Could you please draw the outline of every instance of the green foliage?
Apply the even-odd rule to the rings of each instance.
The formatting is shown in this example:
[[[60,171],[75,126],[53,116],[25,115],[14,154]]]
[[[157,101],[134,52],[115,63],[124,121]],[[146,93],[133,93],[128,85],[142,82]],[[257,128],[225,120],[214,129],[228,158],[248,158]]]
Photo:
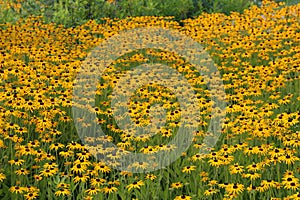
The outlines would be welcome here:
[[[87,3],[88,5],[88,1],[74,0],[76,1],[66,0],[61,0],[57,2],[56,3],[55,1],[53,5],[48,5],[49,9],[53,10],[53,13],[50,12],[49,14],[53,21],[57,23],[62,24],[69,26],[74,25],[78,25],[85,22],[88,18],[87,14],[88,10],[86,8]]]
[[[3,3],[4,4],[0,4],[0,23],[3,24],[1,23],[6,23],[6,22],[8,23],[17,21],[20,18],[18,17],[20,16],[16,15],[16,11],[15,10],[11,8],[7,8],[7,4]]]
[[[53,22],[64,25],[68,27],[82,24],[91,19],[101,22],[101,18],[125,18],[128,16],[174,16],[176,20],[180,21],[180,20],[197,16],[204,12],[210,13],[217,12],[228,14],[233,11],[242,13],[244,9],[246,9],[253,4],[260,5],[260,0],[43,0],[39,1],[33,0],[27,0],[22,2],[22,8],[17,12],[12,8],[6,9],[0,6],[0,23],[9,22],[14,22],[21,18],[34,14],[43,16],[46,22]],[[297,0],[276,0],[279,1],[284,1],[291,5],[299,2]],[[10,0],[10,2],[14,2],[14,0]]]
[[[226,14],[230,14],[232,11],[241,13],[246,9],[250,7],[250,5],[254,2],[252,2],[248,0],[219,0],[219,8]]]
[[[190,17],[189,14],[194,8],[194,4],[192,0],[179,0],[181,1],[175,0],[171,0],[163,1],[163,0],[158,4],[158,8],[164,16],[175,16],[175,19],[184,19],[188,17]]]
[[[275,0],[275,2],[285,2],[287,6],[288,5],[294,5],[299,3],[299,0]]]

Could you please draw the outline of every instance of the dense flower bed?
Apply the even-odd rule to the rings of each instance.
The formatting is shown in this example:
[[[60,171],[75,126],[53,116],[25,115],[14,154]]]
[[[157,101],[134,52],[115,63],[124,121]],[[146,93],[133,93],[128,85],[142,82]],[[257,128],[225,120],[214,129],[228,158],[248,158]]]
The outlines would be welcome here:
[[[38,17],[21,20],[16,25],[2,24],[0,32],[0,170],[0,197],[4,199],[163,199],[277,199],[285,197],[292,199],[300,198],[299,188],[300,104],[300,45],[300,4],[288,7],[264,0],[262,8],[254,6],[243,14],[233,13],[229,16],[222,14],[203,14],[197,18],[184,20],[182,27],[170,17],[136,17],[117,21],[109,19],[103,25],[91,21],[75,28],[67,28],[54,24],[46,24]],[[156,85],[146,85],[135,92],[128,106],[130,115],[137,127],[150,124],[149,109],[153,104],[160,103],[166,110],[166,125],[153,138],[148,135],[136,136],[119,128],[113,120],[110,104],[111,92],[125,70],[148,62],[152,63],[159,62],[168,65],[183,74],[196,89],[200,110],[199,130],[195,132],[192,146],[175,162],[166,168],[149,173],[134,174],[115,170],[110,164],[94,158],[89,146],[82,143],[77,135],[72,116],[72,100],[73,82],[80,69],[82,62],[91,50],[104,40],[124,30],[140,27],[162,27],[179,31],[200,42],[210,54],[221,73],[226,93],[226,116],[222,130],[222,135],[214,149],[207,155],[198,154],[211,118],[210,113],[213,106],[202,78],[196,75],[193,66],[174,53],[151,49],[136,51],[119,58],[110,66],[97,87],[97,104],[95,110],[99,123],[107,135],[97,139],[112,142],[119,147],[118,153],[109,149],[98,147],[98,153],[106,153],[113,157],[122,156],[122,150],[150,154],[161,151],[176,151],[176,146],[165,145],[173,138],[180,123],[180,107],[176,100],[176,95],[166,88]],[[131,167],[142,168],[147,166],[146,162],[133,163]]]

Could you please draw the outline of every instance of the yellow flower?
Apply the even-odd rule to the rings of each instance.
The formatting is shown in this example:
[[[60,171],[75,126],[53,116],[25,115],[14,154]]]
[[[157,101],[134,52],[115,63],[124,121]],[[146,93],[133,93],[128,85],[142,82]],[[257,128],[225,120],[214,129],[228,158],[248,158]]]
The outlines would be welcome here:
[[[108,186],[104,188],[102,188],[102,191],[107,194],[108,193],[113,193],[117,191],[118,189],[116,187],[112,186],[108,185],[110,186]]]
[[[216,189],[211,188],[207,190],[205,190],[204,195],[206,196],[210,196],[217,193],[219,191]]]
[[[156,179],[158,177],[156,175],[152,174],[147,174],[145,178],[148,179],[150,179],[152,181]]]
[[[1,173],[0,174],[0,182],[4,182],[2,181],[6,179],[6,178],[5,174]]]
[[[244,186],[243,184],[239,184],[233,183],[235,184],[230,184],[224,189],[230,194],[238,194],[244,191]]]
[[[87,170],[87,166],[83,164],[75,164],[71,169],[72,172],[78,173],[82,173]]]
[[[252,192],[256,190],[257,188],[258,187],[254,186],[251,184],[248,188],[247,186],[247,191],[250,192]]]
[[[42,180],[43,179],[42,176],[38,175],[35,174],[34,177],[35,180],[38,181]]]
[[[93,170],[98,171],[99,171],[103,173],[109,173],[111,170],[108,166],[101,162],[100,163],[96,163],[95,165],[95,169]]]
[[[300,184],[299,183],[295,181],[294,183],[294,181],[290,181],[290,182],[284,184],[284,188],[287,189],[298,190],[300,186]]]
[[[181,195],[182,196],[177,196],[173,199],[176,200],[191,200],[192,199],[191,196]]]
[[[59,143],[54,143],[49,146],[50,150],[55,150],[56,152],[59,148],[63,148],[65,146],[63,144]]]
[[[19,166],[21,165],[26,161],[21,159],[16,158],[16,159],[8,161],[11,165],[16,165]]]
[[[71,193],[69,189],[64,188],[60,188],[59,190],[55,192],[55,196],[67,196],[71,195]]]
[[[153,154],[157,152],[158,150],[158,149],[152,146],[146,146],[142,148],[141,147],[140,151],[145,154]]]
[[[230,172],[230,174],[242,174],[244,171],[243,166],[239,166],[236,162],[236,164],[229,166]]]
[[[251,172],[256,172],[262,169],[261,165],[253,163],[252,165],[248,165],[246,168]]]
[[[182,187],[183,186],[181,182],[176,182],[171,184],[171,188],[173,188],[177,189]]]
[[[294,164],[296,160],[297,162],[299,159],[299,158],[289,153],[287,153],[287,154],[280,157],[279,156],[279,160],[281,160],[287,164],[287,165]]]
[[[99,186],[106,182],[106,180],[102,178],[92,178],[91,180],[91,184],[94,188],[95,187]]]
[[[282,184],[285,187],[283,188],[295,190],[299,188],[300,184],[299,183],[299,179],[295,177],[294,176],[292,172],[287,171],[282,179],[283,179]]]
[[[128,190],[129,191],[133,189],[140,189],[140,187],[144,185],[143,181],[141,179],[140,181],[136,181],[126,186],[126,187]]]
[[[210,159],[208,162],[211,166],[216,167],[221,167],[219,166],[224,165],[224,162],[220,159],[216,158],[214,159]]]
[[[146,162],[134,162],[131,166],[135,168],[136,169],[145,169],[150,165]]]
[[[66,148],[66,150],[59,152],[59,155],[63,156],[64,158],[71,157],[74,155],[74,152],[70,150],[67,150]]]
[[[196,166],[187,166],[183,168],[182,171],[184,173],[190,173],[196,169]]]
[[[88,178],[89,180],[89,176],[85,174],[81,174],[77,175],[77,176],[73,178],[73,182],[75,183],[82,182],[84,183],[87,182]]]
[[[59,183],[57,186],[57,188],[69,188],[70,186],[70,184],[63,183]]]
[[[20,169],[15,171],[16,174],[19,175],[26,175],[30,173],[30,171],[22,168]]]
[[[47,177],[53,176],[53,175],[57,173],[57,168],[53,168],[55,169],[45,169],[40,172],[41,175]]]
[[[82,147],[79,143],[75,142],[72,142],[68,144],[67,147],[69,150],[81,149]]]
[[[202,160],[206,157],[204,155],[200,154],[196,154],[194,155],[193,155],[191,159],[192,159],[192,161]]]
[[[19,193],[19,194],[23,193],[23,188],[18,186],[12,186],[9,190],[10,192],[15,193]]]
[[[88,189],[84,192],[88,193],[88,195],[94,195],[101,191],[99,188],[92,187]]]
[[[255,180],[261,177],[261,174],[260,174],[253,172],[249,172],[251,173],[243,174],[242,173],[242,177],[246,178],[250,178],[250,180]]]
[[[24,194],[24,196],[26,200],[30,200],[38,198],[38,192],[30,192],[26,194]]]

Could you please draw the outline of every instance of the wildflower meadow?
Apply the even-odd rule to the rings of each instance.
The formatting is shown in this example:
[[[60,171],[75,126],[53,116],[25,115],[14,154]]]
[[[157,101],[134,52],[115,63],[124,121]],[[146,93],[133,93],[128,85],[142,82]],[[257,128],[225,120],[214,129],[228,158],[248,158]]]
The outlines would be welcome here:
[[[265,0],[261,6],[253,5],[242,13],[232,12],[228,15],[221,13],[203,13],[196,17],[176,21],[172,16],[138,16],[121,19],[103,18],[103,23],[90,20],[78,26],[68,27],[55,23],[46,23],[40,15],[21,18],[15,23],[0,23],[0,199],[7,200],[59,199],[76,200],[88,199],[105,200],[221,200],[300,199],[300,8],[300,4],[288,5]],[[150,30],[158,28],[183,35],[190,40],[201,44],[201,53],[187,42],[152,34]],[[112,60],[105,69],[99,71],[101,63],[92,52],[101,52],[101,48],[106,49],[101,55]],[[143,30],[137,34],[125,35],[124,43],[104,44],[131,30]],[[200,56],[188,57],[198,59],[195,63],[180,54],[182,49]],[[95,86],[78,78],[80,73],[84,77],[95,78]],[[214,122],[220,126],[219,135],[214,135]],[[126,45],[133,47],[135,41],[142,46],[130,50]],[[123,95],[127,101],[116,101],[117,95]],[[95,124],[105,134],[99,134],[94,130]],[[141,41],[140,34],[147,34],[147,41]],[[156,155],[163,155],[159,163],[154,159]],[[162,71],[162,65],[169,67],[171,71]],[[150,48],[150,44],[155,47],[164,46],[164,49]],[[138,154],[140,159],[129,160]],[[217,69],[212,73],[211,63]],[[128,166],[120,168],[125,160]],[[149,73],[143,73],[143,69],[147,69]]]

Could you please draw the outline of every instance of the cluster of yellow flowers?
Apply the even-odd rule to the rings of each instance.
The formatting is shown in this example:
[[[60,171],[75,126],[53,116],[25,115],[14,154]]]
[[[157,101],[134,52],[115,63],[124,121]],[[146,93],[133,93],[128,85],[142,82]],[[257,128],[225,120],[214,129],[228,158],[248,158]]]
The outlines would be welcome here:
[[[1,0],[0,3],[0,7],[3,11],[4,10],[12,9],[18,13],[19,13],[22,6],[21,5],[22,2],[24,2],[24,0],[8,1],[10,0]]]
[[[290,199],[300,199],[299,187],[300,107],[300,44],[300,5],[286,6],[269,1],[263,1],[262,7],[253,6],[242,14],[233,13],[229,16],[220,13],[210,14],[203,14],[197,18],[184,20],[182,27],[170,17],[137,17],[120,20],[105,19],[107,23],[101,24],[91,21],[74,28],[67,28],[54,24],[46,24],[38,17],[24,19],[13,25],[0,24],[0,183],[9,186],[7,198],[43,199],[75,196],[80,199],[199,199],[205,196],[209,199],[276,199],[281,196]],[[179,31],[201,43],[210,54],[220,72],[226,93],[227,108],[221,136],[218,143],[209,154],[204,155],[199,153],[211,119],[211,112],[214,107],[204,78],[200,76],[193,65],[173,52],[169,52],[155,49],[142,49],[120,57],[109,66],[98,82],[96,94],[96,106],[90,110],[96,113],[98,123],[107,135],[99,137],[86,137],[83,144],[79,139],[73,121],[81,122],[83,127],[89,127],[90,123],[83,118],[72,119],[72,95],[75,78],[89,52],[104,40],[125,30],[144,27],[161,27]],[[137,89],[128,102],[128,111],[126,115],[130,116],[136,127],[143,127],[151,124],[151,107],[155,104],[161,104],[166,111],[166,125],[158,128],[158,134],[153,136],[149,133],[135,136],[134,131],[123,130],[116,124],[111,106],[112,91],[126,71],[144,63],[159,63],[167,65],[181,73],[194,88],[200,109],[199,120],[190,126],[197,126],[199,130],[194,133],[193,143],[186,153],[168,167],[151,173],[138,174],[112,169],[119,164],[115,161],[129,151],[150,155],[160,152],[176,152],[177,146],[168,144],[175,136],[181,121],[182,111],[176,94],[167,88],[157,84],[149,84]],[[149,162],[133,162],[131,168],[144,169],[149,168]],[[113,142],[119,148],[112,148],[93,144],[99,142]],[[109,163],[95,159],[94,154],[99,158],[104,155],[109,159]],[[133,78],[129,84],[137,84]],[[186,95],[184,88],[180,95]],[[125,94],[127,90],[119,90]],[[116,116],[121,119],[126,116]]]

